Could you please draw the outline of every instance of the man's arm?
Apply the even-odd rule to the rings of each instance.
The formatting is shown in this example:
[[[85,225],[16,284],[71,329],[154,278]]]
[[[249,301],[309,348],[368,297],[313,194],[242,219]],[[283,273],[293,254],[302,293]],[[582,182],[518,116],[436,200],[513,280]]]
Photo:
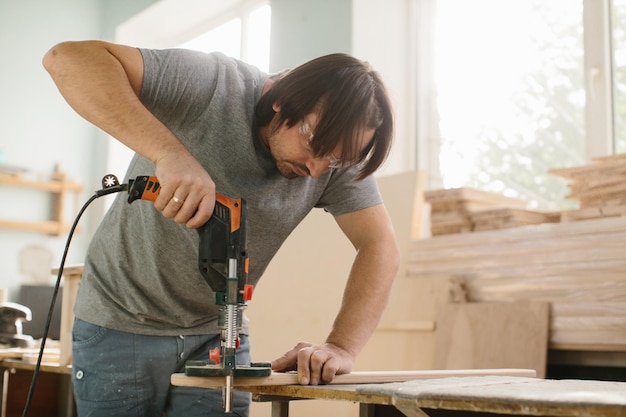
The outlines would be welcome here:
[[[375,329],[387,304],[392,284],[398,269],[399,261],[399,253],[392,225],[384,205],[378,205],[359,211],[337,216],[336,221],[342,230],[356,248],[357,252],[344,292],[342,304],[325,344],[315,345],[308,343],[300,343],[272,364],[273,370],[282,371],[297,368],[299,383],[316,385],[322,382],[328,383],[337,375],[350,372],[358,354],[368,341]]]
[[[168,128],[151,114],[138,98],[142,84],[144,72],[143,58],[136,48],[99,41],[67,42],[56,45],[44,56],[43,65],[50,74],[63,96],[71,107],[84,118],[108,133],[133,150],[153,162],[156,167],[156,174],[162,186],[160,194],[154,206],[165,215],[192,228],[200,226],[206,222],[213,210],[215,187],[213,182],[206,172]],[[184,200],[182,207],[172,199],[175,195],[178,200]]]

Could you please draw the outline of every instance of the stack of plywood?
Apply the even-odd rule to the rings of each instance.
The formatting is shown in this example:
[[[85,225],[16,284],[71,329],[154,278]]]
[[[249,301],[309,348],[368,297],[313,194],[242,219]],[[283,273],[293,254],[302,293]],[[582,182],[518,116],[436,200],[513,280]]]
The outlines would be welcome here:
[[[463,281],[468,300],[480,302],[496,302],[526,300],[549,302],[551,306],[550,331],[550,342],[553,348],[584,350],[626,350],[626,217],[614,217],[577,222],[540,224],[486,232],[438,236],[413,242],[408,254],[407,275],[420,280],[452,282]]]
[[[515,208],[504,207],[488,210],[482,210],[471,214],[471,218],[474,224],[474,231],[478,231],[502,229],[527,225],[558,222],[560,221],[561,213],[540,212]]]
[[[512,198],[489,192],[482,191],[470,188],[458,188],[454,189],[430,190],[424,193],[425,201],[431,205],[431,232],[432,236],[468,232],[483,230],[491,230],[533,224],[558,221],[558,215],[525,210],[526,202],[520,199]]]
[[[565,222],[569,221],[582,220],[604,217],[617,217],[626,215],[626,154],[594,158],[591,164],[570,168],[554,169],[549,172],[569,180],[570,195],[566,198],[579,201],[581,207],[577,210],[563,211],[561,221]]]

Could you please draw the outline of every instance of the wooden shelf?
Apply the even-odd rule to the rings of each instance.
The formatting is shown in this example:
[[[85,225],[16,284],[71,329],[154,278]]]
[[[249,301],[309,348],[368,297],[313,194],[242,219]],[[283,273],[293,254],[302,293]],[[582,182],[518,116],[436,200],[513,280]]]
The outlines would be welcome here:
[[[69,224],[63,224],[59,222],[55,221],[35,222],[23,222],[4,220],[0,220],[0,228],[3,228],[42,232],[52,235],[59,235],[64,232],[69,230],[70,226]]]
[[[33,231],[46,233],[52,235],[60,235],[69,230],[71,225],[64,222],[63,217],[66,197],[68,193],[75,193],[75,213],[77,210],[78,202],[77,197],[83,188],[81,183],[69,181],[64,173],[63,173],[56,168],[51,180],[47,181],[37,180],[28,180],[16,175],[10,175],[0,174],[0,185],[4,185],[25,188],[29,188],[51,193],[52,200],[51,207],[50,220],[38,222],[30,222],[6,220],[0,220],[0,228],[6,228]]]

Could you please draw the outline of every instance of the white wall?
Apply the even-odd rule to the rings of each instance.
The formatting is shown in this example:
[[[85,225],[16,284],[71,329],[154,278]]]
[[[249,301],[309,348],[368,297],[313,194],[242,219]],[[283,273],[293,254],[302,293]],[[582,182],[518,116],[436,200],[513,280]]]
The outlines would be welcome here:
[[[270,65],[271,71],[278,71],[298,65],[319,56],[336,52],[351,53],[352,39],[352,31],[351,0],[271,0],[272,14]]]
[[[0,81],[0,108],[3,116],[0,125],[0,148],[3,152],[5,164],[20,166],[34,172],[27,177],[48,178],[56,164],[73,179],[84,183],[90,177],[91,151],[94,131],[68,108],[40,63],[43,55],[54,43],[68,39],[89,38],[98,37],[98,2],[63,0],[52,2],[41,0],[26,3],[18,0],[2,1],[0,8],[0,55],[3,63]],[[52,252],[55,265],[60,259],[65,238],[47,236],[41,233],[6,229],[0,229],[0,287],[9,288],[9,298],[13,298],[21,279],[18,261],[19,250],[32,244],[44,246]],[[48,194],[38,191],[27,191],[0,185],[0,218],[7,220],[28,221],[47,221],[50,199]],[[82,233],[75,241],[76,248],[71,257],[74,262],[81,258],[81,247],[85,244]]]
[[[410,19],[414,11],[412,6],[416,0],[394,0],[385,2],[383,8],[379,0],[352,0],[352,54],[369,62],[380,73],[388,88],[395,109],[395,133],[394,146],[387,162],[376,175],[385,176],[416,169],[416,112],[414,100],[414,76],[415,66],[411,59],[414,54],[410,53],[410,48],[414,47],[415,41]]]

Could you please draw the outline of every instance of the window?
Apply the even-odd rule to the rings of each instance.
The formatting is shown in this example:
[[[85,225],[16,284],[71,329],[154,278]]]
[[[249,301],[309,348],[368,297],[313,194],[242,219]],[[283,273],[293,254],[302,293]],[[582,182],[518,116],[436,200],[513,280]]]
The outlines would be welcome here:
[[[626,0],[612,0],[611,15],[613,63],[613,85],[614,109],[615,153],[626,153]]]
[[[271,9],[269,5],[262,5],[251,10],[242,12],[240,16],[232,19],[198,36],[183,43],[180,47],[207,52],[214,51],[220,51],[232,57],[244,60],[266,72],[269,72],[269,59],[271,16]]]
[[[583,50],[583,9],[581,0],[507,0],[436,0],[434,69],[439,117],[439,165],[443,188],[472,187],[528,200],[530,209],[559,209],[570,204],[563,198],[567,195],[566,182],[561,178],[548,173],[550,169],[583,164],[585,160],[585,96]]]
[[[232,57],[240,57],[241,53],[241,19],[237,18],[229,21],[211,30],[180,45],[179,47],[197,50],[205,52],[220,51]]]

